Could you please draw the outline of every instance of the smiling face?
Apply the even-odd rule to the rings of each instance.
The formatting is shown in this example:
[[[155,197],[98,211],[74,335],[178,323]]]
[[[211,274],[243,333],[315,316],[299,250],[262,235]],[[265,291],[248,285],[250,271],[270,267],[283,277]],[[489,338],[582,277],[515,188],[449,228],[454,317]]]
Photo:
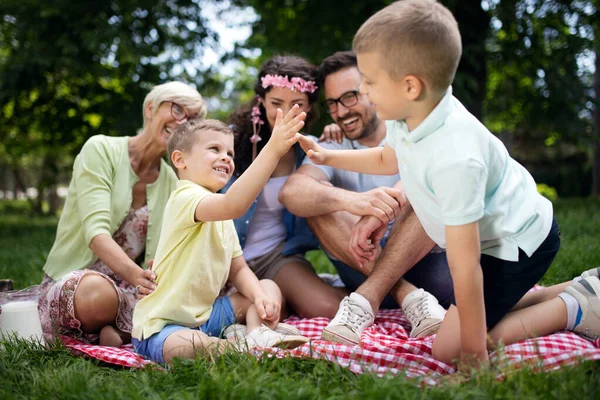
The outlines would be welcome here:
[[[147,104],[146,117],[148,122],[147,129],[154,140],[164,147],[165,151],[166,151],[169,138],[171,134],[177,126],[182,124],[192,117],[186,109],[179,105],[168,101],[164,101],[159,105],[158,109],[154,110],[151,103]]]
[[[357,101],[354,105],[347,107],[338,102],[336,112],[330,114],[332,118],[342,129],[348,139],[353,140],[365,139],[371,135],[376,129],[380,122],[367,96],[359,93],[357,96]],[[357,68],[353,67],[349,67],[327,75],[324,82],[325,95],[327,100],[336,99],[340,99],[347,104],[345,95],[359,88],[361,81],[361,77]]]
[[[178,171],[179,179],[186,179],[194,182],[213,192],[216,192],[225,186],[231,177],[234,171],[234,136],[229,133],[225,133],[213,130],[205,130],[195,132],[195,142],[189,151],[174,151],[172,155],[172,161]]]
[[[379,53],[373,52],[357,53],[358,67],[362,76],[362,81],[360,85],[360,92],[366,95],[372,104],[380,120],[401,120],[409,118],[412,112],[411,107],[412,103],[409,97],[411,88],[406,86],[405,79],[392,79],[381,63]]]
[[[275,123],[276,115],[278,108],[282,110],[284,117],[293,106],[297,104],[302,112],[308,113],[311,107],[307,93],[293,91],[289,88],[273,87],[265,94],[263,101],[263,105],[266,111],[268,123],[272,129]]]

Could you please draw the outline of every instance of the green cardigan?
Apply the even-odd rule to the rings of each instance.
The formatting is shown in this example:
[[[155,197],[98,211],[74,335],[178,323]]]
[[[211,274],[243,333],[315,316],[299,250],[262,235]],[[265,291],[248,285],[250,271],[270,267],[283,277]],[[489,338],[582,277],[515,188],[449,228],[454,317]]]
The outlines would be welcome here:
[[[99,234],[105,234],[111,237],[128,214],[132,203],[132,189],[139,179],[132,169],[129,157],[128,146],[129,137],[109,137],[102,135],[97,135],[88,140],[75,160],[67,197],[58,225],[56,238],[44,266],[45,273],[56,280],[71,272],[88,267],[98,259],[89,247],[91,240]],[[163,212],[171,192],[176,186],[177,178],[168,164],[162,159],[159,176],[155,182],[146,186],[148,211],[149,213],[144,265],[154,257],[161,229]]]

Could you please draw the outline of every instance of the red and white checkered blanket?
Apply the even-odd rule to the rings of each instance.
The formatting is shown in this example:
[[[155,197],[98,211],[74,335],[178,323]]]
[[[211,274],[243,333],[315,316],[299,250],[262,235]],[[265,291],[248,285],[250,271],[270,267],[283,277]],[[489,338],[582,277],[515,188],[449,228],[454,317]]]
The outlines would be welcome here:
[[[306,337],[311,338],[311,343],[292,350],[269,349],[268,353],[278,357],[292,356],[291,357],[323,359],[341,365],[356,373],[370,372],[382,375],[392,375],[403,373],[408,377],[421,377],[425,383],[435,384],[444,376],[455,372],[454,367],[432,359],[431,348],[434,336],[418,339],[409,338],[410,327],[409,323],[400,310],[380,310],[377,315],[375,324],[362,333],[360,346],[350,346],[335,344],[320,339],[321,330],[330,322],[325,318],[301,319],[294,316],[285,322],[296,326]],[[600,338],[592,343],[570,332],[562,332],[548,336],[524,341],[506,347],[502,350],[491,354],[492,365],[500,371],[511,371],[526,365],[532,367],[537,371],[554,370],[566,365],[572,365],[585,360],[600,360]],[[134,353],[131,344],[118,349],[85,344],[76,340],[64,337],[65,344],[76,353],[95,358],[108,363],[129,367],[143,367],[151,362]],[[255,349],[251,351],[257,356],[264,355],[264,350]]]

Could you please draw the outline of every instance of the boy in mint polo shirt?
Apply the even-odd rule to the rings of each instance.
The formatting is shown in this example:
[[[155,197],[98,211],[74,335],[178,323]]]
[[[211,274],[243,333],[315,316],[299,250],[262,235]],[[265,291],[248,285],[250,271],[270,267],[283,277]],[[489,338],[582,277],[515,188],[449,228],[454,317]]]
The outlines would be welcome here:
[[[462,51],[459,29],[451,12],[435,0],[407,0],[394,3],[369,18],[358,31],[353,42],[363,80],[360,89],[374,104],[379,118],[387,121],[387,144],[382,148],[348,151],[325,150],[308,138],[299,138],[301,144],[313,162],[369,174],[402,174],[406,195],[427,233],[440,247],[445,248],[454,284],[456,306],[450,307],[433,343],[433,357],[448,364],[460,361],[459,367],[480,367],[488,363],[488,350],[531,337],[546,335],[564,329],[572,330],[592,340],[600,335],[600,282],[597,269],[585,272],[582,277],[532,293],[527,293],[542,277],[552,262],[560,246],[560,232],[553,218],[552,204],[537,192],[535,182],[527,170],[510,157],[504,145],[492,134],[453,96],[451,87]],[[355,251],[371,257],[376,251],[381,234],[380,224],[370,219],[363,219],[355,229],[359,237]],[[353,292],[356,307],[369,308],[368,299],[357,299]],[[340,324],[335,328],[343,335],[344,325]]]

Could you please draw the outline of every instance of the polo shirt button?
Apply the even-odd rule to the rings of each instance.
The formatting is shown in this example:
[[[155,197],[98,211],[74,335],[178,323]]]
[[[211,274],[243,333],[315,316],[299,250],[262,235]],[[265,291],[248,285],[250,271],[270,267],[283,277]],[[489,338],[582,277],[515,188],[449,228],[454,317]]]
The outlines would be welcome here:
[[[250,224],[248,223],[251,221],[247,220],[245,222],[246,224]]]

